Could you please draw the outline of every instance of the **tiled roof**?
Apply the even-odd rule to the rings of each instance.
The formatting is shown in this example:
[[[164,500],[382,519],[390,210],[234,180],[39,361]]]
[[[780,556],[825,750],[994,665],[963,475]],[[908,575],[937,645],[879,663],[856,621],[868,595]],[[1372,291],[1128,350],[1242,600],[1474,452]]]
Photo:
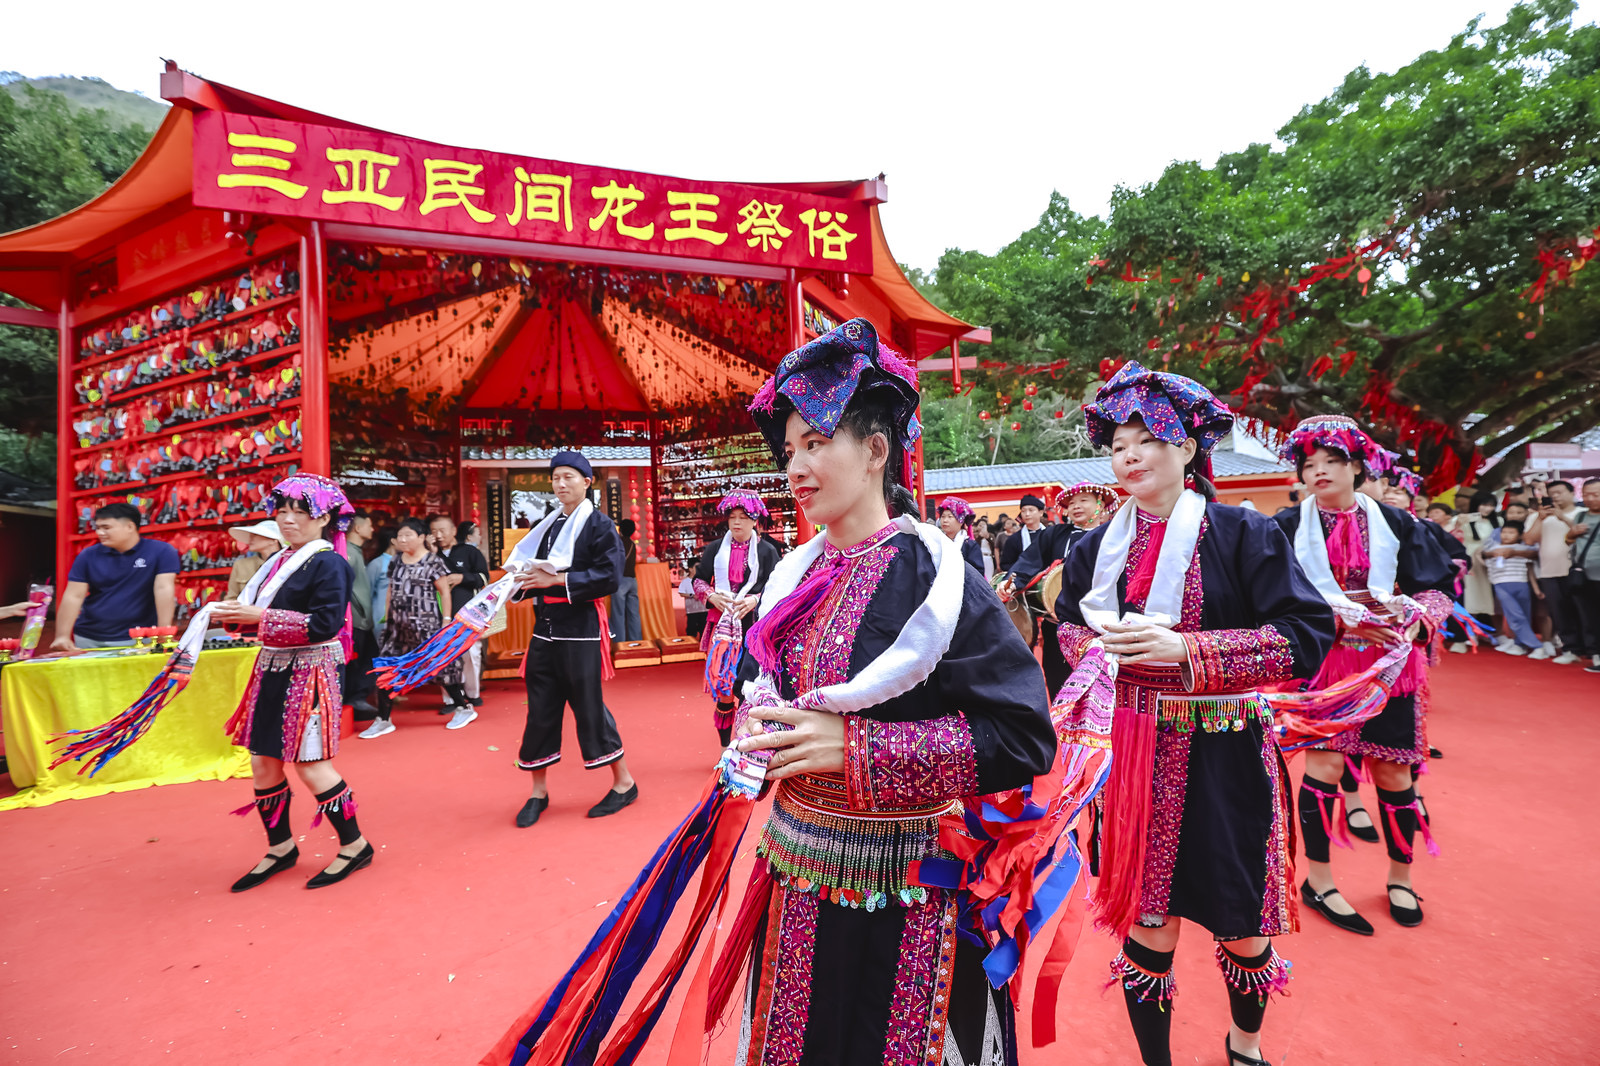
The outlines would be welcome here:
[[[973,489],[1052,484],[1070,484],[1082,481],[1114,484],[1110,458],[1094,458],[938,469],[930,469],[925,472],[925,488],[932,493],[954,492]],[[1221,477],[1287,472],[1294,468],[1281,462],[1265,460],[1236,452],[1218,450],[1212,456],[1214,474]]]

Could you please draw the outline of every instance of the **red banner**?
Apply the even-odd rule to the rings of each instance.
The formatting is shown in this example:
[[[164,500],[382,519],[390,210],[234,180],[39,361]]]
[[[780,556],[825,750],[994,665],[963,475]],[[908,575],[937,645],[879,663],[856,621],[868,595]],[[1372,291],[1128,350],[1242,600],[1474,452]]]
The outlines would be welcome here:
[[[199,112],[193,121],[194,201],[197,206],[337,222],[767,265],[870,274],[873,264],[867,203],[761,186],[695,181],[437,145],[373,131],[335,128],[221,112]]]

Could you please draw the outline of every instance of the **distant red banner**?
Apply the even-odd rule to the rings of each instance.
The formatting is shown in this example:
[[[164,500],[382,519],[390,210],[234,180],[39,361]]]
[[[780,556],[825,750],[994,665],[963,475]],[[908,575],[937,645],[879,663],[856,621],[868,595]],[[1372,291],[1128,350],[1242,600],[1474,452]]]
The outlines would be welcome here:
[[[194,201],[197,206],[357,224],[767,265],[870,274],[872,263],[869,210],[866,203],[762,186],[694,181],[438,145],[377,132],[335,128],[221,112],[199,112],[193,121]]]

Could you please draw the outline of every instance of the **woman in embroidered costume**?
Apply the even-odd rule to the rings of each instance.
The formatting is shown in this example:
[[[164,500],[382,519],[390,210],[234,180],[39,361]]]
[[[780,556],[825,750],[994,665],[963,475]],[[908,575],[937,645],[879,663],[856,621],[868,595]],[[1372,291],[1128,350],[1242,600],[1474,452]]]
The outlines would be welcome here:
[[[780,557],[776,546],[757,534],[757,521],[771,517],[763,501],[751,492],[737,490],[726,495],[717,505],[717,512],[726,516],[727,531],[706,544],[693,579],[694,596],[707,606],[706,625],[701,637],[701,651],[708,653],[707,690],[716,699],[712,721],[724,748],[731,739],[737,689],[727,683],[731,678],[713,678],[713,674],[735,673],[742,653],[744,632],[756,621],[755,612],[765,585]],[[730,620],[717,632],[726,615]],[[726,647],[717,647],[719,635]],[[721,662],[727,669],[717,669]]]
[[[937,819],[955,800],[1023,785],[1050,767],[1056,747],[1044,690],[1031,656],[987,585],[949,538],[913,520],[915,502],[903,485],[917,436],[915,372],[858,318],[787,356],[751,408],[807,518],[828,531],[784,560],[768,587],[763,620],[750,635],[742,751],[768,753],[777,796],[759,845],[760,861],[740,915],[760,918],[752,938],[739,1063],[890,1064],[1014,1062],[1015,1045],[1009,996],[990,990],[980,963],[984,951],[957,937],[958,893],[915,884],[912,864],[937,856]]]
[[[253,888],[296,863],[298,856],[290,820],[291,791],[284,764],[293,764],[298,777],[316,797],[315,827],[325,815],[337,832],[341,848],[331,864],[307,882],[308,889],[332,884],[371,864],[375,851],[357,826],[354,798],[331,761],[337,753],[342,702],[341,676],[350,648],[350,568],[345,556],[344,532],[353,510],[341,489],[326,477],[299,473],[272,488],[267,502],[289,547],[261,572],[265,588],[253,580],[239,600],[221,602],[213,608],[212,621],[256,628],[262,645],[243,699],[228,726],[235,743],[250,748],[256,801],[234,813],[260,812],[269,844],[266,857],[231,887],[236,892]]]
[[[1426,818],[1420,815],[1413,775],[1429,756],[1425,727],[1429,644],[1450,616],[1455,571],[1448,556],[1423,522],[1358,490],[1368,478],[1382,475],[1386,463],[1382,450],[1347,416],[1319,416],[1303,420],[1286,441],[1283,450],[1313,494],[1298,508],[1275,516],[1321,595],[1344,620],[1338,643],[1311,683],[1321,688],[1371,666],[1392,642],[1391,636],[1355,621],[1363,609],[1394,616],[1412,651],[1382,710],[1359,727],[1334,736],[1321,750],[1308,751],[1298,806],[1309,868],[1301,899],[1340,928],[1370,936],[1374,928],[1338,893],[1330,865],[1330,844],[1335,813],[1347,757],[1361,757],[1377,788],[1382,828],[1390,860],[1388,883],[1391,917],[1404,926],[1420,924],[1422,913],[1410,874],[1414,837],[1420,826],[1431,851],[1435,850]]]
[[[1127,363],[1084,409],[1092,440],[1110,448],[1116,481],[1133,498],[1108,523],[1087,533],[1069,555],[1057,609],[1063,653],[1077,668],[1055,711],[1072,737],[1072,702],[1093,670],[1114,681],[1111,776],[1102,795],[1104,829],[1100,876],[1094,899],[1097,925],[1122,938],[1122,951],[1112,963],[1145,1064],[1170,1064],[1172,962],[1183,919],[1197,922],[1213,935],[1234,1021],[1227,1038],[1229,1062],[1257,1064],[1267,995],[1287,985],[1289,964],[1275,953],[1270,938],[1296,930],[1287,773],[1257,686],[1311,676],[1333,640],[1332,614],[1298,566],[1286,539],[1268,518],[1248,509],[1218,505],[1208,479],[1210,450],[1231,428],[1234,415],[1197,382]]]
[[[954,542],[961,551],[963,559],[981,574],[984,570],[982,553],[977,541],[972,538],[971,532],[976,516],[972,507],[965,499],[955,496],[946,496],[939,502],[937,510],[938,525],[941,531]]]

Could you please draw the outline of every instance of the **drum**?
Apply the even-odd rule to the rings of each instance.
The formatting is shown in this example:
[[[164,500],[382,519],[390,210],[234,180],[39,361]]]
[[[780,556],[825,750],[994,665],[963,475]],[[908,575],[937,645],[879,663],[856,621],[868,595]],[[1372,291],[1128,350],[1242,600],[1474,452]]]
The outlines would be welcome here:
[[[1058,622],[1055,612],[1056,605],[1062,590],[1064,574],[1064,562],[1059,562],[1046,572],[1039,584],[1042,589],[1043,614],[1053,622]]]
[[[1029,609],[1023,596],[1018,595],[1010,598],[1004,605],[1009,616],[1024,640],[1031,648],[1035,631],[1035,620],[1033,612]]]

